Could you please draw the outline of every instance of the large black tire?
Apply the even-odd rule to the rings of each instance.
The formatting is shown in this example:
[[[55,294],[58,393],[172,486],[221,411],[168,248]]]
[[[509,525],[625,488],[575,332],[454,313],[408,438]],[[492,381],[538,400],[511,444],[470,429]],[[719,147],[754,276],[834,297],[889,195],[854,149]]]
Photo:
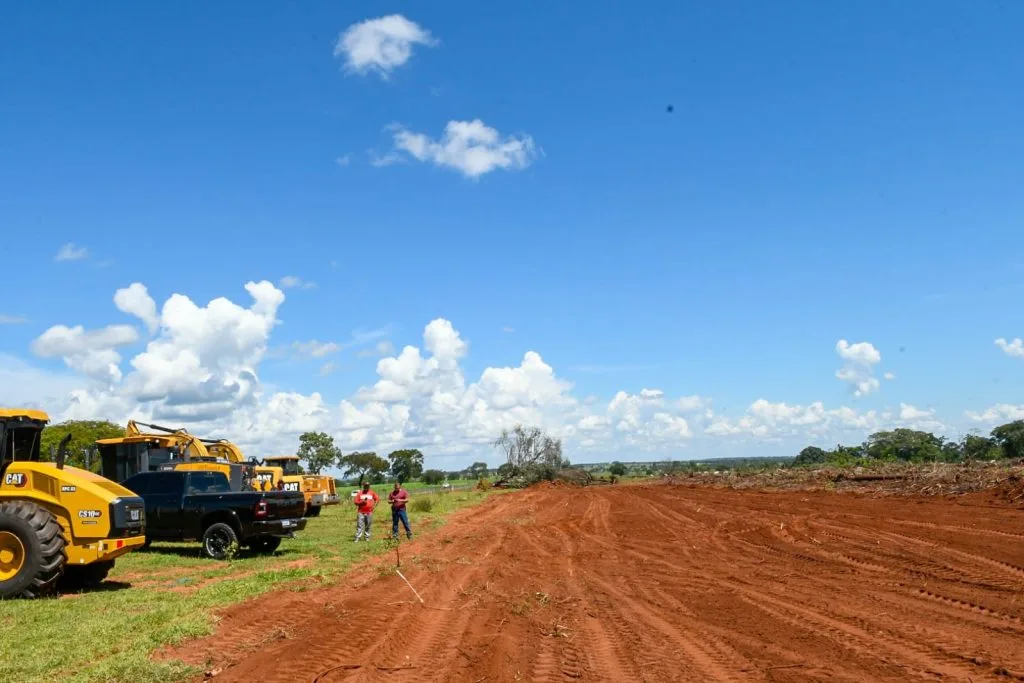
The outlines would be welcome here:
[[[262,536],[249,541],[249,548],[253,551],[260,554],[271,554],[278,549],[282,541],[281,537],[267,536]]]
[[[10,541],[17,540],[16,547],[0,553],[9,560],[7,565],[0,565],[0,569],[14,570],[16,562],[21,565],[15,574],[6,580],[0,580],[0,598],[19,597],[32,598],[44,596],[53,592],[64,570],[67,559],[65,548],[66,540],[61,527],[52,513],[34,502],[22,500],[0,502],[0,533]],[[20,556],[20,562],[14,555]]]
[[[306,512],[306,517],[316,517],[320,516],[321,510],[321,506],[310,506]]]
[[[96,587],[106,579],[110,571],[114,566],[115,560],[96,562],[86,565],[69,565],[65,567],[64,573],[58,583],[58,589],[62,592],[72,592]]]
[[[238,536],[236,532],[229,524],[218,522],[209,526],[204,532],[202,542],[204,554],[211,559],[220,560],[228,559],[236,553],[239,546]]]

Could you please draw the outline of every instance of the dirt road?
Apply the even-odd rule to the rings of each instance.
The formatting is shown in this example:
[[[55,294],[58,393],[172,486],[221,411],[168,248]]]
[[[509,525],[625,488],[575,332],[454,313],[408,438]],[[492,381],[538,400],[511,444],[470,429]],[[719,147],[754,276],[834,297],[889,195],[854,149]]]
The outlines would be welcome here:
[[[200,663],[212,657],[219,681],[602,681],[1024,680],[1024,510],[935,499],[877,499],[822,493],[742,492],[661,485],[527,491],[496,497],[487,506],[464,512],[432,536],[405,547],[402,571],[427,603],[424,607],[386,564],[363,569],[335,587],[308,592],[273,594],[227,611],[217,637],[184,646],[172,654]],[[304,620],[299,609],[314,606],[312,620]]]

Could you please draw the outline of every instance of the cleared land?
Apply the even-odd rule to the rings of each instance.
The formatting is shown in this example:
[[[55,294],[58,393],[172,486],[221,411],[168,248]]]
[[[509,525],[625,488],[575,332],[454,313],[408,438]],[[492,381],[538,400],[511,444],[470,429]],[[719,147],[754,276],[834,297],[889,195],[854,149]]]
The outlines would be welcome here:
[[[423,598],[423,606],[394,570],[393,552],[366,564],[331,587],[300,593],[275,591],[224,611],[216,635],[162,652],[161,658],[181,658],[210,669],[218,681],[318,681],[773,680],[1003,680],[1024,678],[1024,511],[981,493],[952,500],[932,498],[878,498],[821,492],[767,492],[661,485],[553,488],[496,496],[483,505],[457,514],[442,530],[403,549],[402,571]]]

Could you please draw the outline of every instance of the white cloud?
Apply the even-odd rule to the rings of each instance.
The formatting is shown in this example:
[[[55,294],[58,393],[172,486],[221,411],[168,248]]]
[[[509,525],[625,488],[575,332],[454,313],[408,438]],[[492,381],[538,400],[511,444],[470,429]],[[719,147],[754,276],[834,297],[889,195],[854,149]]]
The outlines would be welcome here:
[[[102,382],[115,383],[123,379],[119,365],[121,357],[116,348],[137,342],[139,338],[138,332],[135,327],[128,325],[112,325],[99,329],[86,331],[83,326],[68,327],[64,325],[57,325],[48,329],[32,343],[32,351],[38,356],[45,358],[62,357],[67,366],[89,377]]]
[[[1018,405],[1000,403],[991,406],[980,412],[966,411],[965,415],[972,420],[991,424],[1015,421],[1016,420],[1024,420],[1024,404]]]
[[[852,344],[841,338],[837,343],[835,349],[837,353],[845,362],[844,366],[836,372],[836,377],[850,385],[850,389],[856,397],[866,396],[880,389],[880,381],[873,376],[873,366],[881,362],[881,354],[873,345],[867,342],[860,342]]]
[[[912,405],[900,402],[899,424],[914,429],[925,431],[940,432],[945,430],[945,426],[936,416],[936,411],[933,409],[920,409]]]
[[[708,425],[704,432],[713,436],[742,436],[763,439],[803,436],[818,436],[852,430],[865,432],[875,430],[883,424],[884,417],[874,411],[860,412],[845,406],[827,410],[821,401],[804,406],[792,404],[770,402],[765,399],[758,399],[751,404],[742,416],[735,418],[714,415],[709,409],[705,415]]]
[[[155,333],[160,324],[160,318],[157,312],[155,301],[149,296],[147,288],[140,283],[133,283],[129,287],[120,289],[115,292],[114,301],[115,305],[120,311],[138,318],[145,323],[151,335]]]
[[[248,303],[244,305],[220,297],[201,305],[182,294],[173,294],[158,308],[140,283],[118,291],[114,298],[117,308],[146,322],[154,334],[121,370],[123,346],[140,341],[134,327],[116,324],[94,330],[57,325],[39,337],[32,347],[42,357],[61,357],[78,375],[57,375],[0,358],[0,399],[12,405],[42,403],[56,419],[138,419],[182,425],[203,436],[231,438],[254,453],[291,452],[301,431],[316,430],[331,433],[342,450],[367,449],[385,452],[398,447],[422,448],[434,462],[493,458],[490,444],[501,429],[520,423],[537,425],[566,440],[566,454],[574,460],[676,456],[691,444],[701,444],[701,454],[742,446],[743,441],[846,442],[892,424],[940,424],[934,412],[902,403],[897,415],[840,407],[828,409],[820,402],[796,404],[757,399],[737,416],[715,414],[709,398],[697,395],[670,395],[658,386],[618,392],[610,399],[576,398],[573,386],[535,351],[525,351],[518,362],[505,366],[484,366],[475,379],[464,372],[471,346],[450,321],[438,317],[424,326],[421,343],[396,350],[387,338],[388,328],[353,333],[353,343],[371,346],[378,359],[375,378],[345,398],[326,401],[321,393],[304,394],[270,387],[260,381],[260,371],[286,295],[269,281],[247,283]],[[312,340],[285,347],[320,360],[318,377],[326,378],[339,369],[327,357],[348,345]],[[971,419],[988,420],[1024,413],[1024,406],[996,406]]]
[[[890,381],[895,379],[895,374],[891,372],[885,372],[883,376],[884,379]]]
[[[319,342],[317,339],[305,342],[293,342],[292,348],[296,354],[301,357],[320,358],[339,352],[342,346],[334,342]]]
[[[844,339],[840,339],[837,343],[836,348],[837,353],[845,360],[862,365],[873,366],[881,361],[881,355],[873,345],[867,342],[862,342],[851,344]]]
[[[335,159],[337,165],[344,167],[349,165],[351,161],[351,154],[347,154],[340,156]]]
[[[1024,341],[1020,338],[1016,338],[1009,342],[1004,338],[995,339],[995,344],[1003,350],[1003,352],[1012,357],[1024,358]]]
[[[24,324],[28,322],[28,317],[20,316],[0,314],[0,325],[9,325]]]
[[[513,333],[516,331],[514,327],[508,326],[504,326],[502,329],[503,332],[509,334]]]
[[[394,150],[385,156],[370,160],[372,164],[378,166],[388,165],[404,158],[403,154],[416,160],[455,170],[470,178],[475,178],[498,169],[509,170],[519,170],[527,168],[537,156],[537,149],[532,138],[528,135],[502,137],[496,129],[486,126],[479,118],[471,121],[449,121],[441,139],[436,141],[424,134],[412,132],[400,126],[392,126]]]
[[[709,400],[697,395],[680,397],[677,402],[678,409],[682,412],[691,412],[700,410],[706,407],[710,402]]]
[[[313,289],[317,286],[315,282],[306,281],[299,277],[294,275],[286,275],[279,280],[279,286],[283,289]]]
[[[88,257],[88,249],[84,247],[79,247],[74,244],[69,242],[61,246],[54,258],[56,262],[82,260]]]
[[[334,49],[334,57],[344,57],[346,71],[361,74],[376,71],[384,81],[394,69],[405,64],[411,57],[415,46],[433,47],[440,43],[427,30],[401,15],[396,14],[368,20],[351,25],[340,34]]]

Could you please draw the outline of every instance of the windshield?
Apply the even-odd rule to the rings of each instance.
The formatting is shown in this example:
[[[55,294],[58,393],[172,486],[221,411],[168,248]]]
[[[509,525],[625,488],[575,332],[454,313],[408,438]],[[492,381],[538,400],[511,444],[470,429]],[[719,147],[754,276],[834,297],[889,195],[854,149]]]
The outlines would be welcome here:
[[[2,453],[4,460],[16,460],[23,461],[39,459],[39,438],[42,430],[31,428],[16,428],[5,431]]]

